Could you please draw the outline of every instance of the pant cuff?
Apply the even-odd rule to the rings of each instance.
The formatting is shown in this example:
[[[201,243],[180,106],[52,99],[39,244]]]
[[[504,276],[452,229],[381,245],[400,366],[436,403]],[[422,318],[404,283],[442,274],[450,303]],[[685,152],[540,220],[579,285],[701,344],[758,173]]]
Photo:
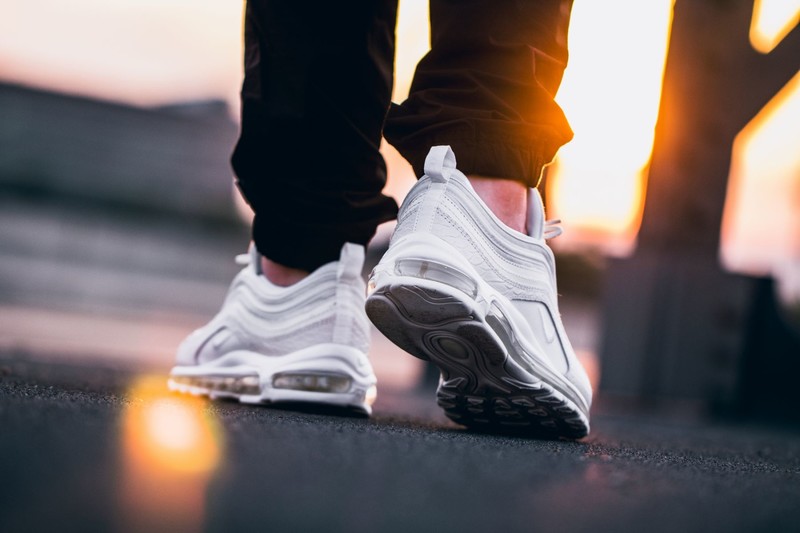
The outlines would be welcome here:
[[[463,132],[442,132],[429,136],[420,136],[412,140],[404,140],[393,145],[411,164],[418,177],[424,174],[424,161],[431,147],[438,145],[449,145],[455,152],[458,169],[466,175],[475,174],[487,177],[494,177],[519,181],[529,187],[538,187],[544,167],[551,162],[556,152],[562,143],[562,139],[554,140],[555,135],[548,131],[543,131],[538,135],[529,135],[520,141],[520,136],[514,132],[499,132],[495,135],[463,135]],[[391,143],[393,139],[386,138]]]

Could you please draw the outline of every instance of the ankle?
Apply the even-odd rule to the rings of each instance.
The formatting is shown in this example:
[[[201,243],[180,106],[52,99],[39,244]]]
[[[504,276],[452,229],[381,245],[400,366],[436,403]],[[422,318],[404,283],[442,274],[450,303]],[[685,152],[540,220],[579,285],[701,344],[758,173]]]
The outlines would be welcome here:
[[[527,187],[522,183],[514,180],[474,175],[469,175],[467,177],[476,193],[498,219],[510,228],[523,234],[527,233],[526,226],[527,221],[528,193]]]
[[[296,283],[308,276],[310,272],[300,269],[293,268],[282,265],[262,256],[260,260],[261,273],[265,277],[272,283],[277,286],[286,287]]]

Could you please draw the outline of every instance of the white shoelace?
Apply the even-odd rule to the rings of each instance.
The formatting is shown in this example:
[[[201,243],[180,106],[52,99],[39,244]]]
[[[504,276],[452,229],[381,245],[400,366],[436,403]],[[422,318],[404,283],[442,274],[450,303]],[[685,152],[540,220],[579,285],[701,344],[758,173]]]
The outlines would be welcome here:
[[[543,235],[545,239],[551,239],[557,237],[563,233],[563,229],[558,225],[562,222],[559,218],[545,221],[545,225]]]

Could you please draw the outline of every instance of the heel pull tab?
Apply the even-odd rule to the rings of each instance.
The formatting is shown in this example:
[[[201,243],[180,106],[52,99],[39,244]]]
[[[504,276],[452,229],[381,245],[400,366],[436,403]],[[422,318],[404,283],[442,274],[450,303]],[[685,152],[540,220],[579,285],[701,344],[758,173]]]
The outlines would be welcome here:
[[[424,173],[434,182],[443,183],[448,181],[451,175],[452,171],[456,169],[456,159],[454,153],[449,145],[441,145],[432,147],[427,156],[424,165]]]
[[[348,242],[344,244],[341,250],[337,271],[337,281],[344,281],[354,279],[360,277],[365,257],[365,253],[364,246]]]

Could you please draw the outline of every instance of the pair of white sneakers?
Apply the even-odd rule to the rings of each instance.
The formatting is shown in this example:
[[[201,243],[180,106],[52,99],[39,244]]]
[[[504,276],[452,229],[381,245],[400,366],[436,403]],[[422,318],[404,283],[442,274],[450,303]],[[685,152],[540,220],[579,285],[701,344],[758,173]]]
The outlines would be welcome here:
[[[172,390],[210,396],[235,398],[244,403],[297,401],[349,407],[370,415],[376,395],[376,378],[367,357],[370,333],[367,316],[385,336],[412,355],[432,362],[442,371],[436,399],[449,418],[470,428],[492,430],[521,430],[541,435],[580,438],[589,433],[589,413],[592,393],[590,383],[567,338],[558,311],[554,257],[545,240],[560,233],[560,228],[544,220],[544,208],[537,190],[530,190],[527,235],[509,229],[488,209],[456,166],[455,156],[449,146],[433,146],[425,162],[425,174],[410,191],[401,208],[389,249],[370,275],[367,298],[361,274],[364,258],[363,246],[345,243],[338,261],[324,265],[293,286],[277,287],[259,272],[260,256],[253,246],[241,259],[246,265],[233,282],[220,312],[206,325],[192,333],[178,348],[177,365],[172,369],[168,383]]]

